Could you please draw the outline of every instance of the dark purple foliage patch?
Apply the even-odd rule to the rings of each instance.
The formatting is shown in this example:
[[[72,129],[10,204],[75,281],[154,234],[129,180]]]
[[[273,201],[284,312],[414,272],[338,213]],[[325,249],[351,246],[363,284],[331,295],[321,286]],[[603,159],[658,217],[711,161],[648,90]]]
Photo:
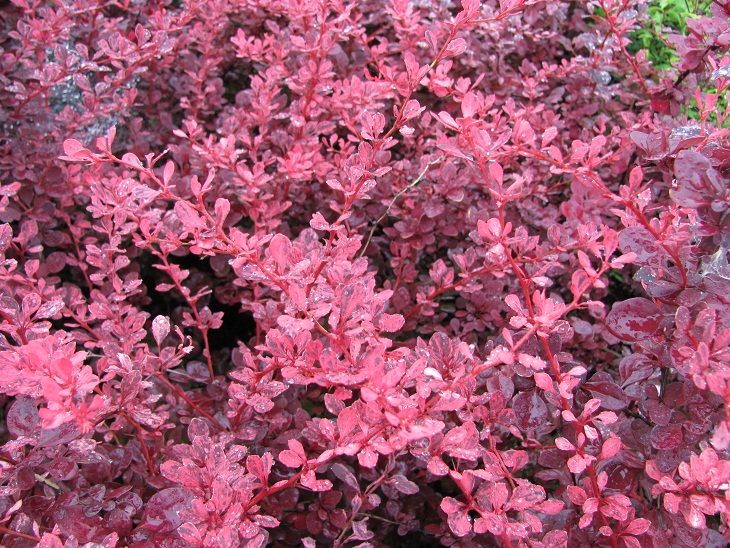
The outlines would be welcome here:
[[[678,55],[672,69],[660,70],[633,40],[649,16],[646,1],[434,0],[183,0],[179,1],[11,0],[0,11],[0,478],[0,545],[12,548],[371,546],[686,548],[726,546],[730,539],[730,160],[726,94],[730,81],[730,5],[714,0],[704,15],[688,19],[686,34],[663,37]]]

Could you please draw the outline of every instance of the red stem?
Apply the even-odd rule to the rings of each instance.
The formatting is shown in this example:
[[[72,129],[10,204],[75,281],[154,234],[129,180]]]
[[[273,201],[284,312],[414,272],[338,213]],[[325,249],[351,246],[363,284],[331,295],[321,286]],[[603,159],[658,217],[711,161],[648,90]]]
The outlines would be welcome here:
[[[0,526],[0,533],[7,535],[15,536],[21,538],[34,541],[40,543],[41,539],[35,536],[30,535],[13,530],[3,526]]]
[[[192,408],[209,420],[218,428],[222,431],[229,431],[220,422],[211,415],[205,411],[187,397],[183,391],[178,387],[173,384],[165,377],[164,373],[161,372],[156,374],[156,377],[172,390]]]

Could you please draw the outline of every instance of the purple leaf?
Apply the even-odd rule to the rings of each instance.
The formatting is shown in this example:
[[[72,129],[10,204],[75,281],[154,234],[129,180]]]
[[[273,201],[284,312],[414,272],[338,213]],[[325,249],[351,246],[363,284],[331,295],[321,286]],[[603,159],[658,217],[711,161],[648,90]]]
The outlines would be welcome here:
[[[606,319],[606,326],[613,335],[622,340],[632,342],[643,340],[654,334],[658,329],[664,316],[660,309],[652,302],[644,298],[637,297],[615,304]]]
[[[603,408],[612,411],[620,411],[624,409],[628,406],[629,402],[628,398],[619,385],[615,383],[612,377],[608,374],[604,372],[598,372],[590,380],[583,385],[583,388],[589,391],[593,397],[599,399]]]
[[[513,400],[512,408],[516,417],[518,426],[523,430],[534,429],[546,424],[548,420],[548,413],[547,406],[535,391],[528,391],[518,393]]]
[[[18,437],[29,437],[33,435],[40,421],[37,406],[32,398],[22,397],[18,397],[12,404],[7,411],[6,424],[11,435]]]
[[[147,502],[143,519],[144,528],[161,533],[170,533],[174,531],[184,522],[180,515],[181,510],[189,507],[194,497],[192,493],[186,489],[176,488],[169,488],[158,492]]]
[[[657,267],[662,266],[663,262],[668,256],[666,252],[661,246],[650,232],[643,226],[636,225],[625,229],[620,233],[619,240],[619,244],[621,251],[625,254],[632,253],[636,253],[636,258],[633,263],[640,266]]]
[[[677,448],[683,443],[683,437],[682,426],[679,424],[671,424],[664,426],[655,426],[650,435],[651,444],[655,449],[662,450],[668,450]]]
[[[403,475],[394,475],[393,478],[393,486],[400,492],[407,495],[414,495],[418,493],[420,489],[417,484],[409,480]]]

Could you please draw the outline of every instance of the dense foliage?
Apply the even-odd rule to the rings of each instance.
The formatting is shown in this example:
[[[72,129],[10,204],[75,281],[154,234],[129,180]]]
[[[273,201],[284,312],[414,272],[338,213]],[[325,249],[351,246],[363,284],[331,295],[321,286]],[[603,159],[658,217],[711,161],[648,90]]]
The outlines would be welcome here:
[[[664,27],[666,1],[402,0],[12,0],[0,9],[0,430],[0,542],[7,547],[359,546],[560,547],[724,547],[730,536],[730,155],[725,94],[730,82],[730,4],[724,0],[686,4],[688,18]]]

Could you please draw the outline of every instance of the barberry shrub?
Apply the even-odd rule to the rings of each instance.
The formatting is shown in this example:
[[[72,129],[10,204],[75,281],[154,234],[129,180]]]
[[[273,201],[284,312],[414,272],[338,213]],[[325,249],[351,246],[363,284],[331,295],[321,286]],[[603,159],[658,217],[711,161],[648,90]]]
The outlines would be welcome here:
[[[157,0],[12,0],[0,10],[0,374],[0,531],[3,546],[259,547],[294,546],[720,547],[730,541],[730,152],[725,94],[730,84],[730,3],[720,0],[686,22],[686,33],[658,37],[677,56],[669,69],[631,39],[654,28],[645,0],[461,0]]]

